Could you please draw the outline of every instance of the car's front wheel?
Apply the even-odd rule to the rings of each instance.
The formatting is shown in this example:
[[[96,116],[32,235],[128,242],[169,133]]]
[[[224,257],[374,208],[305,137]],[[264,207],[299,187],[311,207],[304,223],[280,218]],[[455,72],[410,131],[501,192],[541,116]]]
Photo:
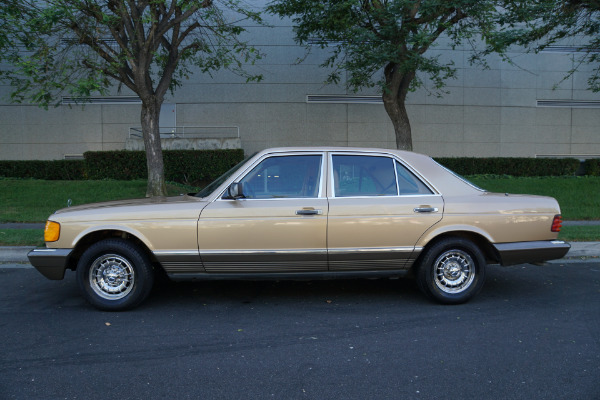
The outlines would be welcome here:
[[[82,255],[77,266],[77,279],[79,287],[85,299],[98,309],[112,311],[120,311],[133,308],[140,304],[148,295],[153,285],[154,275],[151,263],[146,253],[133,243],[122,239],[106,239],[91,245]]]
[[[417,270],[417,282],[419,287],[423,292],[437,301],[444,304],[457,304],[466,302],[474,296],[482,288],[485,278],[485,260],[479,248],[470,241],[462,238],[446,238],[432,245],[426,252],[420,261]]]

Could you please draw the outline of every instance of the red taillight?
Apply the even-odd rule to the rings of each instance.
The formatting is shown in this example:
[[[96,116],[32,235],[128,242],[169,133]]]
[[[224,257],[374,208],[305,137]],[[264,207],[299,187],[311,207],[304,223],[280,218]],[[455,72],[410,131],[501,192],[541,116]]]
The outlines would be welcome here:
[[[553,221],[551,229],[552,232],[560,232],[562,225],[562,216],[560,215],[556,215],[553,220]]]

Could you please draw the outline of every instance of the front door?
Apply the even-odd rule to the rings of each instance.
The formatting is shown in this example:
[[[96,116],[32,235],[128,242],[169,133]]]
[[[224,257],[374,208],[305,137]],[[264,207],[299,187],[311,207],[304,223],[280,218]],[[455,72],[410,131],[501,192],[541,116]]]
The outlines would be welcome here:
[[[210,273],[267,273],[327,271],[327,255],[326,242],[328,203],[325,194],[323,178],[325,158],[321,152],[305,154],[269,155],[259,160],[240,180],[245,198],[236,200],[223,197],[210,204],[202,211],[198,226],[198,241],[201,257],[206,271]]]

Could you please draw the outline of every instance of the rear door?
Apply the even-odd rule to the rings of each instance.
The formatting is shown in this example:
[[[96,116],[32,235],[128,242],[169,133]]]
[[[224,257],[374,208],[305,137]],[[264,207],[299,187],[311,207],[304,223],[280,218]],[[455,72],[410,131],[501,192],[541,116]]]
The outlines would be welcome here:
[[[329,265],[330,270],[351,270],[400,269],[409,268],[414,261],[414,251],[416,242],[425,231],[443,217],[443,198],[420,179],[417,173],[406,164],[390,155],[373,153],[331,153],[330,158],[330,180],[333,184],[328,188],[329,206],[328,233],[327,232]]]

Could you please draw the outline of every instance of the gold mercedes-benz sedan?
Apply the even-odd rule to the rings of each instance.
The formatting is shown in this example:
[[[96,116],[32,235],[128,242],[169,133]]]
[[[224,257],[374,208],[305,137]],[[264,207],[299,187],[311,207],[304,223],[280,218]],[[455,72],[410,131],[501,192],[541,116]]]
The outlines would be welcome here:
[[[438,302],[453,304],[466,302],[482,288],[487,264],[509,265],[544,261],[563,257],[571,246],[556,239],[561,226],[560,208],[556,200],[548,197],[491,193],[474,186],[425,155],[409,152],[379,149],[306,147],[269,149],[258,153],[236,166],[195,195],[110,202],[78,206],[59,210],[49,217],[45,231],[46,247],[33,250],[28,255],[32,265],[49,279],[63,279],[66,269],[74,270],[83,296],[95,307],[105,310],[125,310],[139,305],[150,293],[156,273],[162,270],[173,280],[205,279],[296,279],[397,277],[413,272],[420,290]]]

